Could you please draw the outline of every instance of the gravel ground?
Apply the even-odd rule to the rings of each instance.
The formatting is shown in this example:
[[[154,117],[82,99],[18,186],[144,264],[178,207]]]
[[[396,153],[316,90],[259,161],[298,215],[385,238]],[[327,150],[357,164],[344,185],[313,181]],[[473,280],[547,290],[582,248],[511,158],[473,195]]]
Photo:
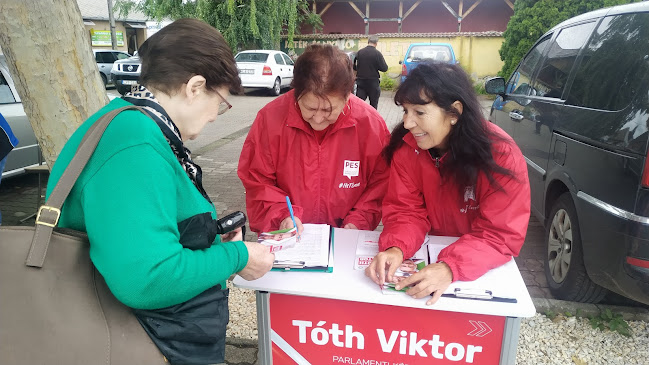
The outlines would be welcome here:
[[[521,365],[556,364],[596,365],[603,364],[618,364],[622,365],[639,364],[649,364],[649,329],[646,322],[640,321],[628,321],[632,331],[632,337],[625,337],[616,332],[596,330],[592,328],[588,319],[572,317],[556,317],[553,321],[544,315],[537,313],[533,318],[522,319],[517,356],[517,364]]]
[[[628,321],[632,331],[632,337],[625,337],[615,332],[593,329],[586,318],[556,316],[553,321],[545,315],[537,314],[534,317],[523,319],[521,323],[517,360],[518,365],[570,364],[581,365],[601,365],[618,364],[622,365],[641,364],[649,364],[649,326],[644,321]],[[228,326],[227,336],[232,338],[257,340],[255,293],[251,290],[235,288],[228,282],[230,289],[230,322]]]

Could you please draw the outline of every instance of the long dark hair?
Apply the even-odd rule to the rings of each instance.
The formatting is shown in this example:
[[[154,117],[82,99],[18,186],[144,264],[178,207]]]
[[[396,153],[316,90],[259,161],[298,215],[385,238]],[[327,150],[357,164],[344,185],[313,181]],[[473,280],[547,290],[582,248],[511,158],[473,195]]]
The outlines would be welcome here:
[[[394,97],[395,104],[400,106],[405,103],[423,105],[433,102],[448,113],[454,115],[457,122],[451,129],[448,139],[448,153],[441,168],[445,177],[453,177],[460,186],[468,186],[476,183],[479,172],[484,172],[491,184],[500,188],[493,177],[494,173],[513,176],[513,172],[497,164],[494,159],[492,145],[493,140],[504,140],[489,129],[483,117],[480,106],[472,84],[464,70],[458,65],[452,65],[444,63],[425,63],[412,70],[406,79],[398,88]],[[403,137],[409,132],[402,122],[392,130],[390,141],[384,152],[387,162],[391,162],[395,152],[403,143]],[[455,101],[459,101],[463,106],[461,115],[452,105]]]

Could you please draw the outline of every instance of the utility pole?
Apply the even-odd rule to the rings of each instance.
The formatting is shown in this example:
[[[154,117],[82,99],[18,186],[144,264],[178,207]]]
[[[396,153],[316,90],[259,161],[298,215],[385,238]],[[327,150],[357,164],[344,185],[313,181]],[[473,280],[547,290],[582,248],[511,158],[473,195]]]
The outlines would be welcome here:
[[[115,21],[113,11],[113,7],[112,0],[107,0],[108,6],[109,19],[110,29],[111,39],[112,49],[115,50],[117,49],[116,33],[115,28]]]

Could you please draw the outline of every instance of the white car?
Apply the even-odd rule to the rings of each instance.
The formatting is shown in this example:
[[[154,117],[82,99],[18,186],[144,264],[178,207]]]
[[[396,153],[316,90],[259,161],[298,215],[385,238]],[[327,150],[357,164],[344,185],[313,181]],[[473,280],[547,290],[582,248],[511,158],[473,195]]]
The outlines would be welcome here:
[[[238,53],[235,57],[243,88],[267,88],[272,95],[279,95],[282,87],[289,87],[293,78],[293,73],[294,63],[289,56],[280,51],[270,50],[251,50]]]

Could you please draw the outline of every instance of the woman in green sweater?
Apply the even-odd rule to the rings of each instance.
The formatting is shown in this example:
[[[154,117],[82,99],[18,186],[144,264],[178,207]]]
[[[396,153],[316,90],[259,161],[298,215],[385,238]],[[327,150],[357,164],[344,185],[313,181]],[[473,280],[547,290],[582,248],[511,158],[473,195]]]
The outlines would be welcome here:
[[[241,89],[236,65],[229,47],[217,30],[199,20],[181,19],[167,26],[148,39],[138,51],[142,62],[140,86],[120,99],[115,99],[83,123],[66,144],[53,167],[48,186],[48,196],[73,157],[83,136],[98,118],[112,110],[132,104],[142,107],[148,115],[133,110],[120,113],[107,128],[95,151],[64,204],[59,226],[88,232],[91,259],[118,300],[132,308],[145,330],[172,364],[211,364],[223,362],[228,314],[226,281],[234,272],[249,280],[261,277],[272,267],[274,256],[260,244],[243,242],[241,229],[220,237],[215,232],[216,211],[202,185],[200,167],[194,163],[183,141],[196,138],[203,128],[231,107],[227,100],[230,90]]]

